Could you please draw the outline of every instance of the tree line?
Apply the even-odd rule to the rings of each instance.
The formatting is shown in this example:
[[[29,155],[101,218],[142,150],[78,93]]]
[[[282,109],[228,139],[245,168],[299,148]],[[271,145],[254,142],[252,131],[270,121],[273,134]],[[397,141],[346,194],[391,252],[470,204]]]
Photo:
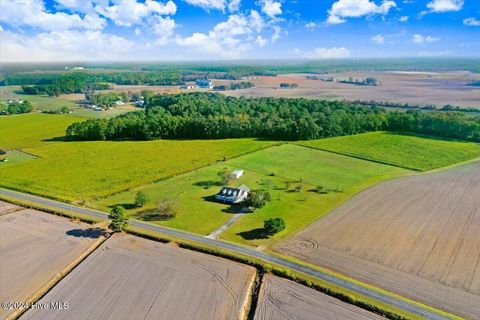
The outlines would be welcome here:
[[[145,110],[128,113],[109,119],[93,119],[70,125],[67,129],[67,137],[71,139],[86,140],[132,139],[141,140],[186,138],[191,139],[213,139],[251,137],[279,140],[306,140],[354,134],[378,130],[407,131],[444,137],[476,141],[480,141],[480,117],[468,117],[461,113],[451,112],[422,112],[417,110],[401,111],[388,111],[383,108],[365,106],[345,101],[323,101],[319,100],[275,98],[236,98],[214,93],[204,93],[198,92],[173,95],[158,95],[150,98]]]

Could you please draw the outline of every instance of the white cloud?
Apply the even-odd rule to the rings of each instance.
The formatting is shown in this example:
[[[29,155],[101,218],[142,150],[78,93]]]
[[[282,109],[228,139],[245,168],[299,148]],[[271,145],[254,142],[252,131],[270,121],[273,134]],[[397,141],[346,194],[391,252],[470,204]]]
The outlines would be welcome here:
[[[420,34],[414,34],[412,38],[412,42],[418,44],[426,43],[430,43],[435,42],[440,40],[440,38],[436,37],[429,36],[425,36]]]
[[[384,36],[380,34],[378,34],[371,38],[371,41],[377,44],[383,44],[385,41]]]
[[[264,38],[260,35],[258,35],[255,42],[259,47],[264,47],[268,42],[268,40]]]
[[[143,19],[153,14],[162,15],[172,15],[176,13],[177,8],[174,2],[170,0],[166,3],[161,3],[154,0],[147,0],[143,3],[138,2],[135,0],[114,0],[112,5],[96,5],[95,10],[102,15],[112,20],[116,25],[129,27],[135,24],[141,23]]]
[[[463,20],[463,24],[469,26],[480,26],[480,20],[478,20],[474,17],[470,17],[472,18],[467,18]]]
[[[82,18],[77,14],[70,14],[63,12],[50,13],[46,9],[42,1],[28,0],[1,0],[1,7],[2,13],[0,16],[0,22],[6,23],[13,26],[18,27],[28,26],[50,31],[58,30],[77,29],[88,29],[97,30],[102,29],[106,26],[106,21],[97,15],[86,15]]]
[[[409,16],[401,16],[399,19],[400,22],[407,22],[409,20]]]
[[[433,0],[427,4],[427,8],[428,8],[433,12],[441,12],[458,11],[462,9],[463,8],[464,0]]]
[[[379,14],[386,15],[392,8],[396,7],[396,3],[391,0],[385,0],[379,5],[372,1],[368,0],[338,0],[333,3],[331,8],[329,9],[328,14],[327,23],[334,24],[338,24],[346,22],[346,18],[353,17],[355,18],[358,17],[370,15]]]
[[[263,13],[264,13],[271,18],[275,18],[275,16],[282,14],[281,3],[277,1],[271,0],[260,0],[260,2],[262,9],[261,9]]]
[[[270,41],[273,43],[274,43],[280,38],[280,34],[282,30],[279,26],[275,26],[273,27],[274,31],[274,32],[271,37]]]
[[[239,58],[246,51],[250,49],[253,45],[262,46],[267,45],[267,40],[260,34],[266,26],[264,21],[257,11],[251,10],[250,15],[238,14],[233,14],[229,16],[227,20],[219,23],[211,30],[207,33],[196,32],[190,36],[184,38],[177,36],[175,43],[181,46],[193,48],[196,52],[211,54],[228,58]]]
[[[350,52],[347,48],[343,47],[333,47],[331,48],[317,48],[305,54],[305,57],[311,59],[332,59],[345,58],[350,56]]]
[[[223,12],[224,12],[227,7],[230,12],[234,12],[239,10],[241,4],[241,0],[183,0],[185,1],[189,4],[195,6],[208,10],[214,9],[215,10],[219,10]]]
[[[76,30],[66,30],[41,33],[33,36],[29,36],[6,31],[2,31],[0,35],[2,42],[2,50],[0,50],[0,61],[42,61],[91,60],[121,60],[125,59],[125,53],[130,52],[135,47],[133,43],[121,37],[91,30],[84,31]]]
[[[316,26],[317,28],[317,24],[314,22],[309,22],[305,24],[305,27],[311,29],[315,28]]]

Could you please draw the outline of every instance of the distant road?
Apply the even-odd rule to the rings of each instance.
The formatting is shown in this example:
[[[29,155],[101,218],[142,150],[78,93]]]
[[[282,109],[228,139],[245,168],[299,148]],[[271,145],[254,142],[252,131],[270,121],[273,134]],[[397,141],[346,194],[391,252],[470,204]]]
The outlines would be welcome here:
[[[253,257],[291,269],[343,288],[414,314],[428,319],[437,320],[448,320],[449,318],[430,311],[421,307],[362,286],[343,279],[290,261],[267,253],[257,251],[252,248],[245,247],[216,239],[212,239],[178,230],[171,229],[160,226],[147,223],[137,220],[131,220],[130,224],[136,227],[164,234],[191,241],[229,250],[233,252],[248,256]],[[103,219],[107,219],[107,213],[96,210],[79,207],[56,201],[27,194],[0,188],[0,194],[35,203],[41,204],[60,209],[67,210],[85,215]]]

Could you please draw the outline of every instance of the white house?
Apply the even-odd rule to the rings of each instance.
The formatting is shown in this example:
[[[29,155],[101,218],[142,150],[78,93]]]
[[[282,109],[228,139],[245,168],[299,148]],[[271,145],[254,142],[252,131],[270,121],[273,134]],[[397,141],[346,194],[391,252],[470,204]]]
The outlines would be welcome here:
[[[237,179],[241,177],[242,175],[243,177],[244,171],[245,170],[236,170],[234,171],[229,175],[233,178]]]
[[[246,185],[241,185],[240,187],[236,188],[227,187],[223,187],[219,192],[219,193],[215,195],[215,199],[221,202],[231,204],[237,204],[245,200],[249,194],[250,190]]]

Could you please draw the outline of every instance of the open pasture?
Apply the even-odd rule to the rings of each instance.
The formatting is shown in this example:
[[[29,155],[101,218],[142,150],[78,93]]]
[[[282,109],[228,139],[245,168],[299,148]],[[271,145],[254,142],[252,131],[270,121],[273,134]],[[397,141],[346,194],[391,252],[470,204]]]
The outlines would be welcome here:
[[[267,274],[263,278],[254,320],[287,320],[291,319],[302,320],[309,320],[313,319],[322,320],[338,320],[336,319],[348,320],[384,319],[384,318],[319,292],[315,290],[301,285],[295,282]]]
[[[438,138],[427,137],[387,132],[373,132],[361,134],[300,142],[298,143],[302,145],[347,155],[359,158],[393,165],[421,171],[429,170],[468,160],[473,158],[480,157],[480,144],[468,142],[443,140]]]
[[[228,205],[215,202],[212,198],[223,185],[216,174],[225,168],[229,172],[238,169],[245,169],[245,174],[239,179],[231,180],[230,185],[236,187],[245,184],[251,189],[265,189],[270,192],[272,199],[265,207],[243,215],[221,235],[221,238],[251,245],[264,245],[298,230],[322,215],[355,193],[379,181],[409,173],[407,170],[366,161],[291,144],[284,144],[255,152],[175,177],[103,199],[94,204],[101,209],[106,210],[115,205],[124,204],[138,218],[168,226],[202,234],[208,234],[229,220],[236,211]],[[270,238],[262,236],[263,220],[280,216],[287,222],[287,229],[275,236]],[[173,199],[178,205],[176,218],[162,220],[154,211],[158,200]],[[135,208],[133,204],[135,193],[140,190],[146,191],[152,202],[143,208]],[[330,192],[326,194],[320,194],[313,191],[318,184],[328,189],[337,189],[343,192]],[[299,185],[301,190],[294,190]]]
[[[58,115],[35,113],[5,116],[0,116],[0,148],[9,150],[12,149],[20,149],[29,148],[56,142],[51,139],[65,136],[65,129],[71,124],[75,122],[83,121],[86,119],[64,115]]]
[[[255,84],[255,88],[233,91],[227,91],[226,94],[234,96],[257,97],[280,97],[293,98],[299,97],[315,99],[336,99],[372,101],[385,101],[399,103],[406,103],[418,105],[435,105],[442,106],[448,104],[456,106],[480,108],[478,89],[472,86],[467,86],[468,82],[475,78],[475,74],[468,72],[383,72],[369,71],[361,72],[328,73],[323,76],[333,76],[341,79],[374,77],[382,83],[378,86],[364,86],[334,82],[326,82],[318,80],[306,80],[306,74],[285,74],[274,77],[263,76],[258,80],[248,80]],[[297,83],[299,88],[287,89],[278,89],[281,83]]]
[[[72,108],[76,106],[75,102],[63,99],[56,97],[50,97],[46,95],[31,95],[23,94],[21,86],[0,86],[0,101],[4,102],[10,100],[27,100],[31,103],[35,110],[40,110],[44,111],[55,110],[59,109],[64,106]]]
[[[69,301],[68,310],[29,310],[22,319],[113,319],[145,320],[152,319],[230,319],[235,320],[244,318],[255,273],[253,268],[223,259],[123,234],[115,234],[51,290],[40,302]]]
[[[275,250],[336,271],[387,290],[470,319],[477,319],[480,311],[480,161],[470,164],[443,171],[402,178],[377,185],[363,192],[297,234],[292,238],[277,245]]]
[[[101,234],[97,231],[90,229],[91,227],[85,224],[72,222],[64,218],[34,210],[24,209],[0,202],[0,301],[27,302],[32,298],[45,290],[56,281],[58,276],[67,271],[68,267],[86,253],[101,238]],[[16,310],[8,310],[1,308],[0,313],[0,318],[4,318]]]
[[[26,148],[22,151],[38,156],[37,160],[20,163],[17,165],[0,168],[1,186],[71,201],[78,200],[85,201],[91,198],[104,196],[183,173],[226,159],[256,150],[271,145],[273,142],[261,141],[250,139],[237,139],[233,140],[179,140],[129,141],[60,142],[32,148]]]

